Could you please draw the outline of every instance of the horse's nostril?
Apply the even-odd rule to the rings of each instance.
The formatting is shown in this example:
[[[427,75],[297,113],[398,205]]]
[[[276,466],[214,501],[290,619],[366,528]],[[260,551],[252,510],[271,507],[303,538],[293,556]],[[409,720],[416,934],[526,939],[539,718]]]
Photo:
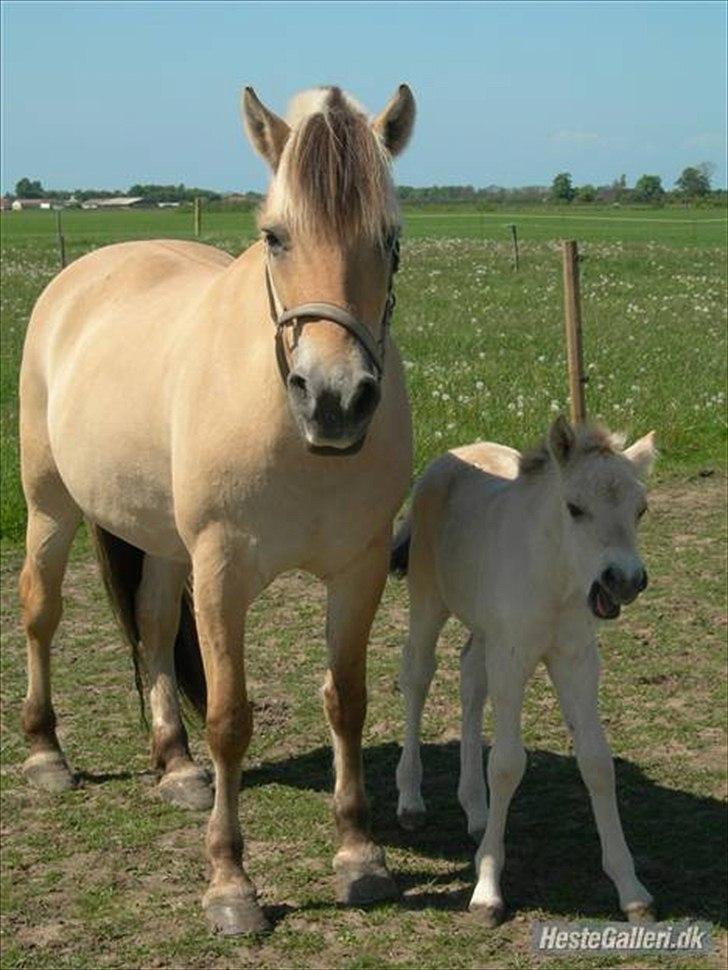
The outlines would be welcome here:
[[[642,572],[640,581],[638,587],[638,592],[643,592],[647,588],[648,584],[648,576],[646,570],[643,570]]]
[[[615,571],[612,567],[608,567],[602,574],[601,581],[609,589],[614,589],[617,583],[617,576]]]
[[[378,382],[373,377],[365,377],[360,383],[355,393],[352,398],[349,408],[350,414],[352,418],[358,421],[366,419],[374,410],[379,402],[380,394]]]
[[[290,388],[304,395],[307,393],[307,383],[305,378],[298,372],[292,372],[288,378],[288,383]]]

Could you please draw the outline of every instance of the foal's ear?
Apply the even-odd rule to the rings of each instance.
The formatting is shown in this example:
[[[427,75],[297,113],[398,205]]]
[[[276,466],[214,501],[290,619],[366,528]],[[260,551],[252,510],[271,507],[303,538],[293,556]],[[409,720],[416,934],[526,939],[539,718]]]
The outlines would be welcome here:
[[[658,456],[658,454],[655,444],[655,432],[651,431],[633,444],[623,452],[624,456],[632,462],[638,474],[641,478],[645,478],[651,473],[654,463]]]
[[[574,430],[568,421],[563,415],[559,415],[552,424],[550,429],[548,438],[550,451],[559,464],[566,464],[573,451],[576,441]]]
[[[413,129],[416,111],[414,98],[410,89],[406,84],[402,84],[384,109],[374,120],[372,124],[373,130],[382,141],[393,158],[402,152],[407,145]]]
[[[241,113],[245,129],[248,137],[256,151],[266,160],[275,172],[277,168],[284,148],[290,133],[290,128],[286,122],[268,109],[260,102],[252,87],[245,87],[241,101]]]

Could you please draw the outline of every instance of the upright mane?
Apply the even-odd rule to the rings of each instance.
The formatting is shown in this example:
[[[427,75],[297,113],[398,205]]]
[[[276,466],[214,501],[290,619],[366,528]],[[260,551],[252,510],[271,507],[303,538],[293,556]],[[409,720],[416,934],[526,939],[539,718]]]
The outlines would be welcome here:
[[[624,445],[624,440],[622,436],[611,432],[604,426],[596,423],[588,423],[574,428],[576,439],[574,450],[574,456],[597,453],[605,455],[613,455],[618,453]],[[540,442],[531,449],[521,455],[519,462],[519,474],[524,475],[531,475],[544,469],[552,459],[547,438],[543,438]]]
[[[379,242],[398,223],[398,207],[389,168],[389,155],[383,143],[372,130],[369,119],[362,108],[337,86],[302,92],[292,100],[287,118],[291,131],[265,206],[263,218],[277,217],[293,228],[315,236],[343,240],[362,236]]]

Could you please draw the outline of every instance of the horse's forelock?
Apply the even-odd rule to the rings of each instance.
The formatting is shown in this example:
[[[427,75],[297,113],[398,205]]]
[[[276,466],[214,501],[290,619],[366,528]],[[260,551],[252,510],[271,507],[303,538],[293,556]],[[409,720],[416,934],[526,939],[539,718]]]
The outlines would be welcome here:
[[[313,235],[346,239],[361,236],[377,240],[397,222],[397,208],[386,150],[372,130],[364,111],[337,87],[303,93],[293,104],[289,117],[294,124],[269,201],[291,227]]]

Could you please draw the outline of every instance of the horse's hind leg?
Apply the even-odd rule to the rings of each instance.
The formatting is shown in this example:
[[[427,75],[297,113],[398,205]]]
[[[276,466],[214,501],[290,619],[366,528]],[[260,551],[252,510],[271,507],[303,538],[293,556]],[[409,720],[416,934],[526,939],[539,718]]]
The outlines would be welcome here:
[[[460,669],[460,692],[462,711],[462,723],[460,753],[460,778],[458,788],[458,799],[467,817],[469,834],[479,846],[487,823],[488,808],[486,787],[483,766],[483,712],[487,691],[485,651],[485,642],[482,636],[471,635],[461,652]]]
[[[405,734],[402,752],[396,771],[396,781],[399,794],[397,816],[400,826],[407,830],[415,830],[424,824],[426,807],[421,795],[422,767],[420,752],[420,734],[423,709],[436,668],[436,645],[443,626],[449,614],[436,587],[434,572],[427,564],[411,553],[408,582],[410,598],[408,638],[403,650],[399,681],[405,704]]]
[[[136,597],[135,609],[145,667],[149,678],[152,719],[152,758],[154,766],[163,773],[159,786],[159,793],[164,800],[181,807],[205,810],[212,807],[213,799],[209,773],[193,763],[189,752],[187,736],[181,717],[174,665],[174,650],[180,615],[180,601],[189,570],[187,565],[146,555],[144,559],[142,577]]]
[[[25,491],[42,492],[40,505],[35,502],[36,495],[28,496],[28,519],[26,545],[26,556],[19,583],[22,618],[27,644],[28,689],[22,712],[22,726],[30,747],[30,754],[24,765],[24,775],[31,784],[46,791],[58,792],[73,788],[75,781],[66,761],[56,735],[56,720],[51,701],[50,664],[51,643],[62,615],[61,586],[71,544],[82,515],[56,474],[42,476],[42,487]]]

